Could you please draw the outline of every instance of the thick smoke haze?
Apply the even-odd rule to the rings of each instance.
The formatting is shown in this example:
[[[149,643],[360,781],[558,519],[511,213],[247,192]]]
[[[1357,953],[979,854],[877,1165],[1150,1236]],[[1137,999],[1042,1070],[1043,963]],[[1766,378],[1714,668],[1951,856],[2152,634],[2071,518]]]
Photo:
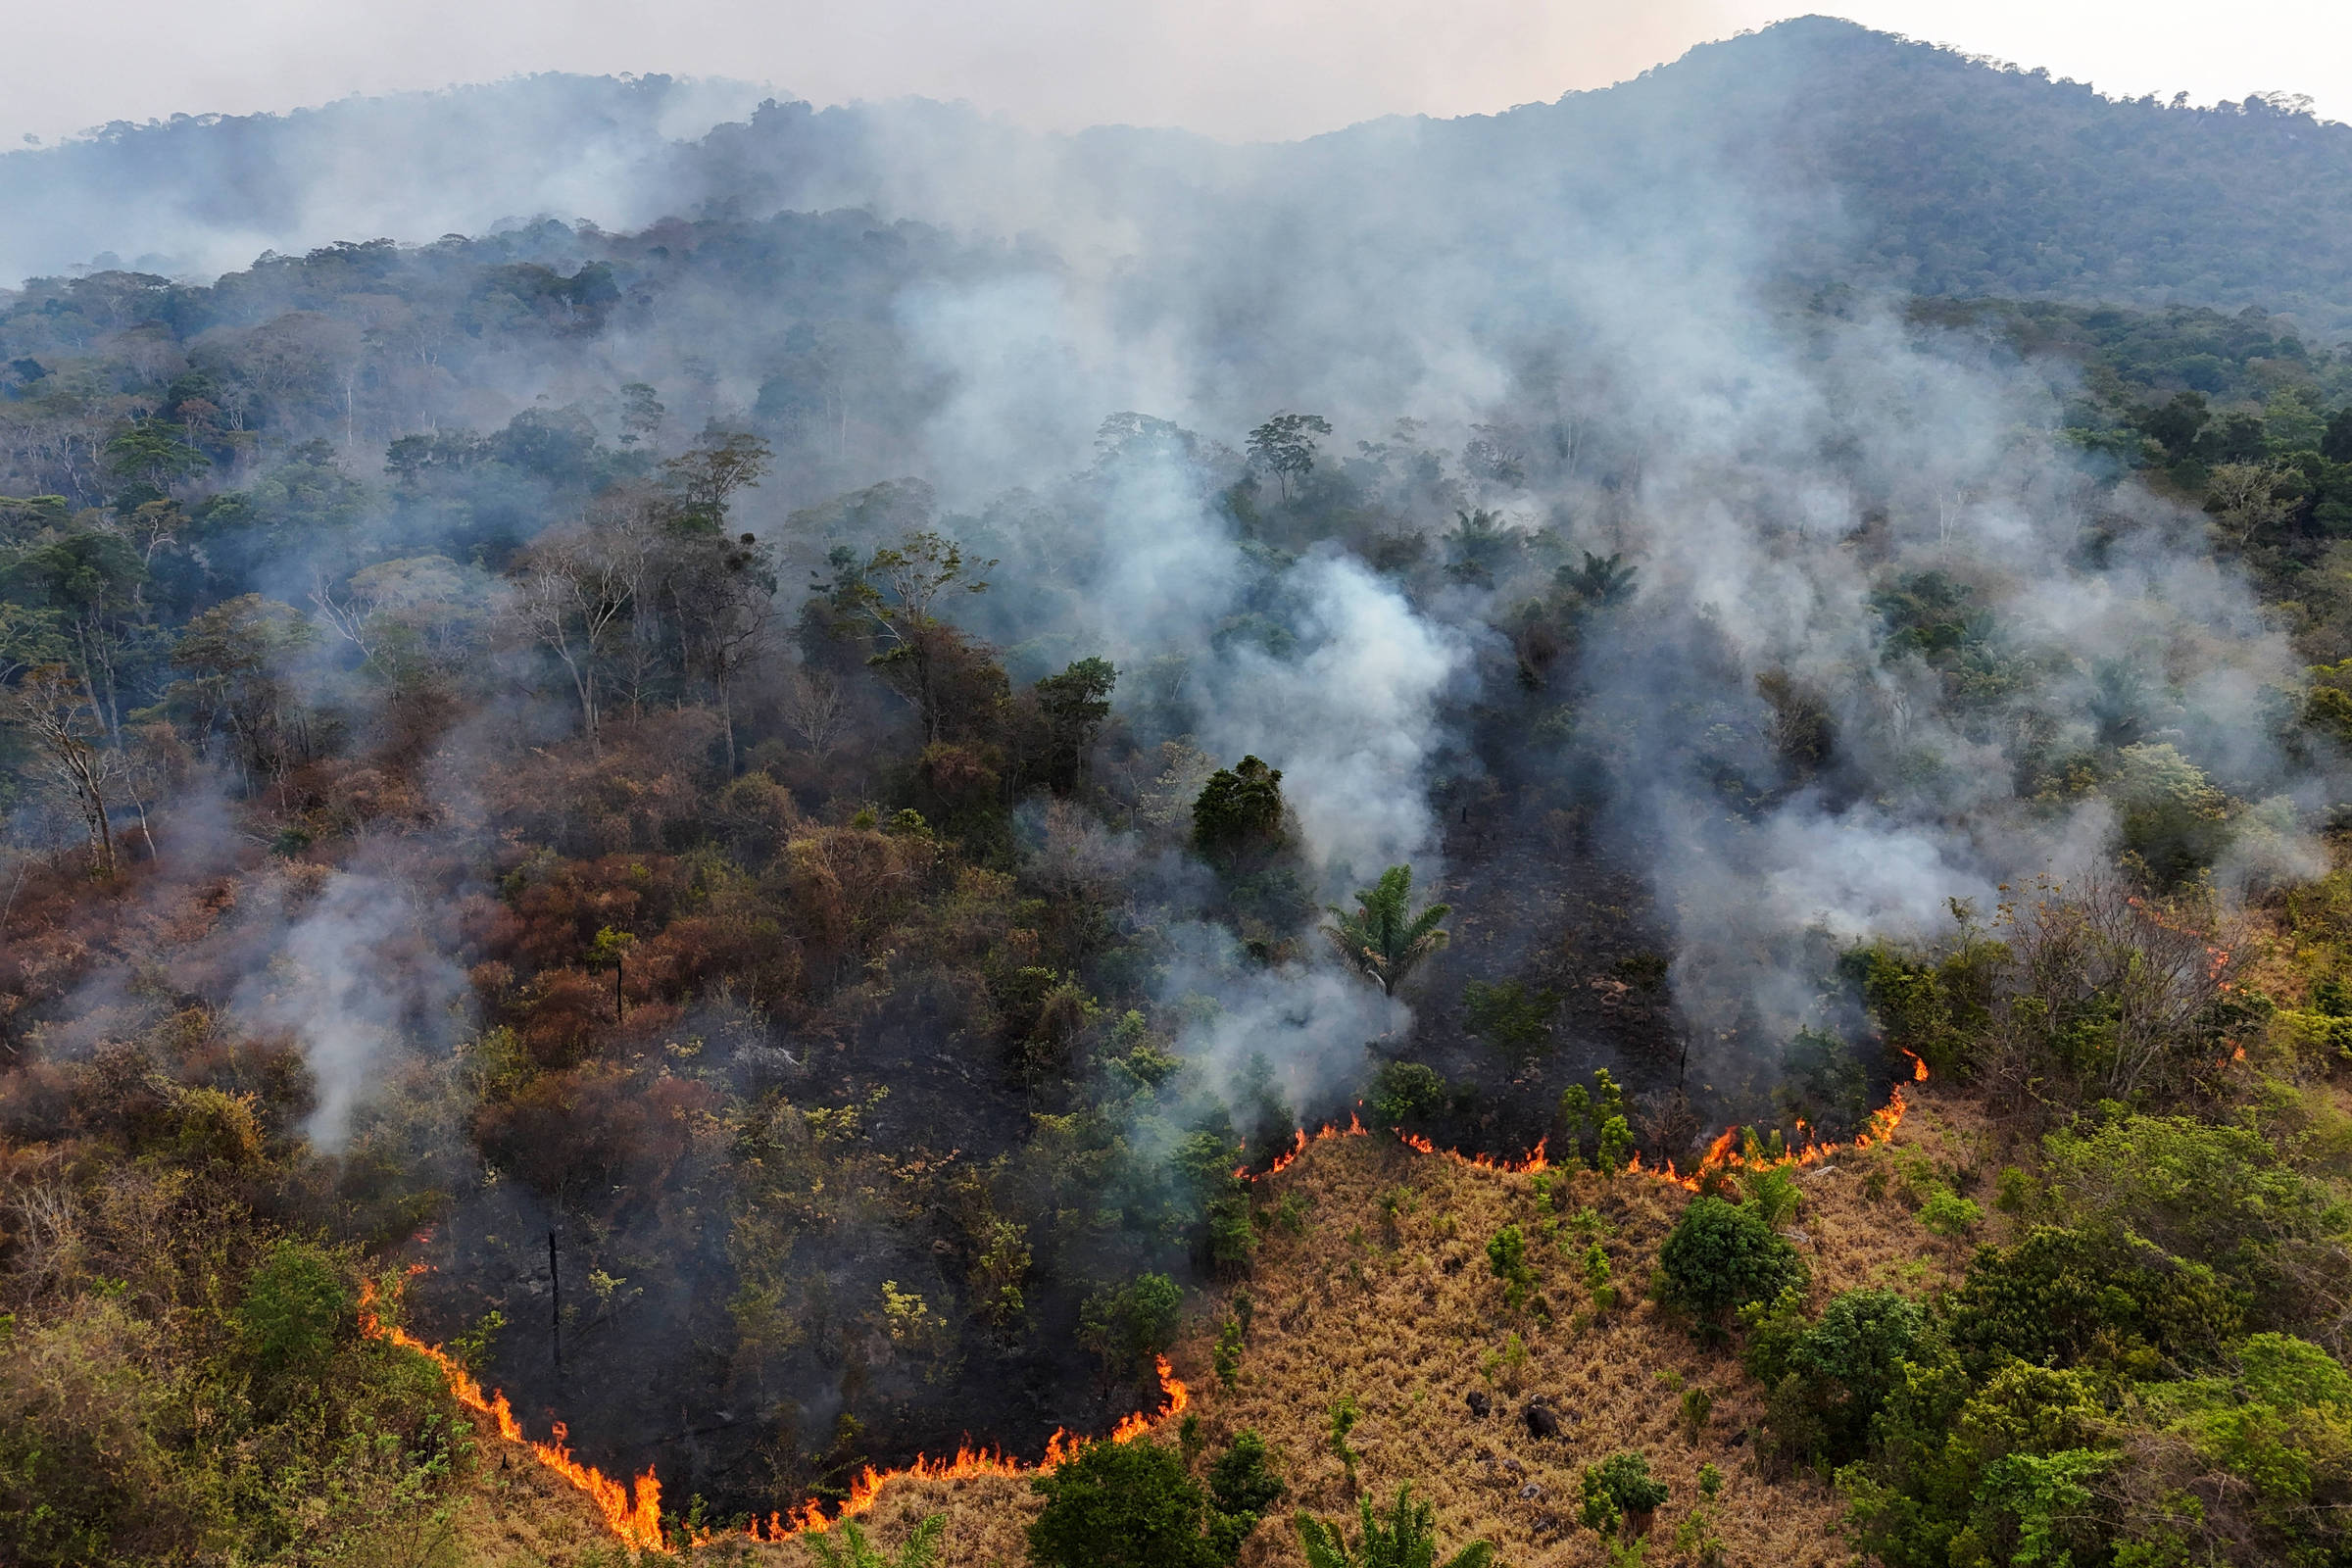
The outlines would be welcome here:
[[[1781,1123],[1793,1044],[1826,1039],[1855,1083],[1887,1070],[1837,964],[1858,946],[1978,930],[2019,887],[2102,873],[2186,818],[2197,854],[2165,873],[2227,904],[2314,869],[2339,760],[2298,717],[2303,662],[2206,515],[2159,495],[2081,432],[2079,370],[1922,299],[1843,158],[1863,101],[1817,90],[1859,58],[1888,97],[1931,70],[1997,94],[2057,90],[1816,22],[1708,49],[1616,89],[1462,121],[1387,119],[1299,142],[1245,144],[1178,130],[1047,132],[970,106],[906,101],[823,109],[713,80],[539,78],[247,123],[169,124],[0,160],[1,270],[86,270],[0,295],[0,487],[10,546],[106,548],[179,625],[138,620],[148,690],[116,704],[156,825],[134,914],[206,934],[160,978],[116,953],[36,1044],[59,1059],[172,1025],[258,1083],[293,1080],[282,1143],[326,1153],[336,1214],[432,1261],[443,1321],[526,1320],[492,1369],[540,1419],[578,1408],[581,1450],[735,1502],[801,1499],[861,1460],[987,1431],[1101,1427],[1126,1373],[1073,1371],[1099,1288],[1228,1262],[1202,1237],[1250,1214],[1231,1166],[1353,1104],[1395,1060],[1446,1069],[1446,1136],[1513,1155],[1552,1128],[1561,1087],[1608,1064],[1636,1098],[1646,1154],[1688,1158],[1693,1127]],[[1324,923],[1394,866],[1448,912],[1452,943],[1391,994]],[[2269,109],[2202,119],[2116,105],[2168,136],[2333,158],[2352,133]],[[11,797],[13,850],[63,865],[91,824],[56,788]],[[1466,1029],[1476,986],[1526,982],[1541,1059]],[[536,1333],[559,1250],[588,1353],[560,1377]],[[1203,787],[1250,757],[1281,775],[1228,841]]]

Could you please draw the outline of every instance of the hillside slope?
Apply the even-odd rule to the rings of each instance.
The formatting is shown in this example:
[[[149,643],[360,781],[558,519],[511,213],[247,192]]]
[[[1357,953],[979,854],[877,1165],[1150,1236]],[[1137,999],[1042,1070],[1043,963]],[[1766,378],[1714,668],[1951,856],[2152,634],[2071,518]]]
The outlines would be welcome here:
[[[122,125],[61,148],[0,154],[0,200],[21,218],[0,249],[0,278],[64,269],[106,251],[150,270],[217,272],[258,253],[381,235],[412,241],[544,213],[628,227],[665,217],[742,216],[853,207],[976,233],[1154,254],[1288,217],[1309,231],[1338,230],[1329,255],[1365,245],[1448,246],[1467,234],[1504,241],[1489,258],[1468,246],[1463,264],[1508,276],[1515,233],[1632,220],[1703,235],[1751,207],[1800,242],[1786,263],[1809,276],[1890,283],[1914,292],[2267,307],[2301,312],[2328,330],[2352,321],[2352,127],[2319,122],[2283,96],[2201,109],[2102,98],[2089,88],[1816,16],[1700,48],[1635,80],[1492,116],[1376,121],[1298,143],[1234,148],[1184,132],[1104,128],[1065,136],[1032,133],[964,106],[909,101],[816,111],[803,102],[760,105],[740,84],[543,76],[444,94],[349,101],[320,111]]]
[[[1441,1541],[1491,1540],[1508,1564],[1605,1564],[1602,1541],[1577,1523],[1580,1472],[1618,1450],[1642,1451],[1673,1494],[1653,1523],[1655,1563],[1694,1562],[1696,1553],[1666,1549],[1699,1498],[1699,1466],[1711,1462],[1725,1479],[1711,1510],[1727,1565],[1830,1565],[1847,1560],[1842,1498],[1809,1472],[1759,1456],[1765,1403],[1729,1343],[1709,1344],[1643,1294],[1662,1243],[1691,1195],[1658,1176],[1506,1170],[1370,1137],[1325,1137],[1259,1186],[1265,1241],[1250,1280],[1200,1302],[1175,1363],[1192,1396],[1187,1420],[1162,1422],[1152,1440],[1215,1453],[1246,1428],[1266,1438],[1291,1494],[1243,1548],[1246,1568],[1303,1565],[1290,1510],[1351,1518],[1359,1491],[1386,1499],[1400,1483],[1435,1501]],[[1811,1267],[1810,1304],[1865,1285],[1922,1294],[1957,1281],[1957,1255],[1918,1221],[1915,1197],[1930,1180],[1972,1185],[1987,1168],[1991,1143],[1966,1100],[1916,1094],[1893,1142],[1840,1154],[1804,1171],[1802,1207],[1791,1233]],[[483,1568],[582,1568],[608,1550],[580,1494],[538,1475],[520,1448],[504,1445],[466,1519],[466,1547]],[[877,1540],[894,1545],[931,1513],[945,1515],[942,1563],[954,1568],[1019,1562],[1036,1502],[1024,1478],[984,1474],[953,1480],[891,1479],[862,1519]],[[1538,1293],[1514,1310],[1487,1263],[1486,1242],[1508,1224],[1537,1239]],[[696,1558],[794,1565],[816,1560],[804,1544],[728,1538],[706,1544]],[[1213,1370],[1217,1326],[1239,1309],[1250,1322],[1232,1386]],[[1361,1413],[1348,1441],[1361,1456],[1352,1482],[1329,1446],[1329,1411],[1350,1397]],[[1596,1308],[1584,1259],[1595,1240],[1609,1255],[1616,1303]],[[1522,1412],[1540,1398],[1560,1414],[1557,1438],[1534,1437]]]

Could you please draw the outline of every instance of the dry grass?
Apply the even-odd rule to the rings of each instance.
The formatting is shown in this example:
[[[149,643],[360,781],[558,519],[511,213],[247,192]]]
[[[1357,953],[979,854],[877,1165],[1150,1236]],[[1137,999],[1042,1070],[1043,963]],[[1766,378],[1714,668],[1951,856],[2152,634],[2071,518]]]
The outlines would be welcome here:
[[[1728,1564],[1770,1568],[1824,1568],[1849,1560],[1837,1494],[1809,1473],[1766,1475],[1753,1456],[1762,1401],[1728,1346],[1709,1348],[1642,1296],[1657,1250],[1690,1195],[1652,1177],[1567,1176],[1564,1209],[1539,1209],[1533,1179],[1364,1138],[1318,1142],[1261,1196],[1304,1212],[1302,1227],[1270,1226],[1249,1290],[1255,1311],[1236,1389],[1217,1386],[1208,1351],[1231,1293],[1200,1317],[1176,1356],[1211,1451],[1244,1427],[1255,1427],[1274,1447],[1294,1494],[1244,1549],[1244,1568],[1296,1568],[1303,1562],[1287,1520],[1292,1506],[1351,1515],[1354,1495],[1326,1443],[1329,1406],[1352,1395],[1362,1413],[1352,1435],[1362,1487],[1382,1495],[1407,1481],[1435,1504],[1444,1544],[1487,1537],[1513,1568],[1605,1564],[1603,1544],[1575,1523],[1580,1469],[1619,1449],[1642,1449],[1674,1494],[1655,1518],[1649,1568],[1674,1565],[1673,1531],[1696,1500],[1698,1465],[1711,1460],[1725,1476],[1717,1522]],[[1989,1130],[1964,1102],[1918,1096],[1894,1143],[1804,1173],[1805,1202],[1792,1230],[1813,1270],[1815,1299],[1866,1283],[1925,1294],[1954,1278],[1959,1252],[1924,1230],[1911,1212],[1931,1182],[1959,1178],[1982,1199],[1994,1146]],[[956,1568],[1018,1568],[1035,1500],[1023,1479],[894,1482],[864,1524],[890,1549],[928,1512],[950,1520],[942,1561]],[[554,1483],[534,1504],[519,1485],[496,1520],[500,1550],[470,1532],[483,1568],[578,1564],[580,1533],[594,1531],[584,1504]],[[1487,1262],[1485,1244],[1506,1222],[1526,1229],[1544,1305],[1510,1312]],[[1583,1282],[1578,1211],[1595,1210],[1626,1305],[1595,1314]],[[727,1543],[696,1554],[707,1563],[742,1559],[791,1568],[812,1560],[803,1546]],[[1533,1439],[1519,1411],[1541,1393],[1563,1419],[1559,1439]],[[1714,1410],[1694,1443],[1684,1430],[1679,1388],[1710,1391]],[[524,1517],[533,1505],[572,1522],[551,1531]],[[1527,1352],[1517,1368],[1498,1359],[1515,1334]],[[1488,1393],[1493,1412],[1477,1419],[1466,1396]],[[1557,1243],[1538,1237],[1545,1218],[1558,1220]]]

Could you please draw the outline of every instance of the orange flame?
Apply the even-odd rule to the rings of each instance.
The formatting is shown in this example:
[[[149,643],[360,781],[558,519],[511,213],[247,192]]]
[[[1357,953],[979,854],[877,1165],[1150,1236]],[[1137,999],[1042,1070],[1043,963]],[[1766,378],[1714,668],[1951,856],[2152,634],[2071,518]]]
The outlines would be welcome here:
[[[1029,1465],[991,1446],[959,1446],[954,1458],[934,1460],[919,1455],[906,1467],[883,1471],[867,1465],[852,1483],[848,1496],[830,1516],[813,1500],[788,1515],[771,1513],[764,1525],[754,1518],[741,1534],[752,1541],[778,1542],[803,1534],[823,1534],[847,1519],[870,1511],[886,1484],[896,1479],[954,1480],[984,1476],[1032,1476],[1048,1473],[1076,1457],[1086,1444],[1056,1429],[1038,1463]],[[1188,1387],[1174,1375],[1165,1355],[1155,1360],[1164,1402],[1155,1412],[1136,1412],[1122,1419],[1104,1441],[1123,1444],[1146,1436],[1156,1426],[1181,1414],[1191,1402]],[[692,1544],[700,1545],[722,1537],[699,1533]]]
[[[375,1307],[380,1296],[373,1280],[362,1284],[358,1322],[363,1334],[428,1357],[441,1371],[458,1402],[491,1419],[502,1438],[524,1446],[538,1462],[589,1496],[610,1531],[627,1546],[674,1554],[661,1522],[661,1484],[651,1466],[628,1487],[574,1459],[566,1446],[566,1427],[559,1421],[548,1444],[527,1439],[503,1393],[484,1388],[455,1357],[383,1320]],[[802,1533],[822,1533],[845,1519],[870,1510],[885,1483],[902,1476],[923,1479],[958,1479],[970,1476],[1043,1474],[1077,1455],[1084,1444],[1058,1429],[1049,1441],[1043,1457],[1031,1467],[991,1447],[960,1446],[953,1459],[933,1460],[920,1456],[904,1469],[881,1471],[867,1465],[853,1483],[847,1500],[829,1517],[815,1500],[789,1514],[771,1514],[764,1532],[756,1518],[747,1529],[751,1540],[780,1541]],[[1156,1412],[1131,1414],[1119,1422],[1106,1441],[1123,1444],[1147,1435],[1155,1425],[1180,1415],[1190,1404],[1189,1390],[1162,1355],[1155,1364],[1163,1399]],[[700,1545],[718,1538],[698,1532],[691,1544]],[[411,1277],[426,1269],[419,1263],[407,1270]]]
[[[661,1524],[659,1480],[651,1467],[628,1486],[575,1460],[565,1445],[566,1428],[557,1422],[551,1443],[526,1439],[502,1392],[488,1392],[453,1357],[379,1317],[377,1287],[364,1280],[358,1315],[362,1333],[424,1355],[438,1366],[458,1401],[493,1420],[501,1437],[524,1446],[538,1462],[589,1496],[615,1537],[632,1547],[675,1555]],[[919,1455],[909,1465],[886,1471],[866,1466],[853,1482],[847,1497],[830,1516],[814,1499],[796,1510],[750,1521],[742,1535],[753,1541],[774,1542],[824,1531],[873,1508],[885,1484],[902,1477],[930,1480],[1046,1474],[1074,1458],[1086,1445],[1058,1428],[1033,1466],[990,1446],[960,1446],[953,1458],[935,1460]],[[1805,1140],[1798,1149],[1758,1164],[1763,1167],[1817,1164],[1838,1152],[1863,1150],[1891,1139],[1908,1110],[1900,1086],[1850,1144]],[[1712,1141],[1693,1175],[1680,1175],[1670,1159],[1661,1169],[1646,1171],[1638,1152],[1625,1169],[1698,1192],[1708,1177],[1723,1170],[1749,1168],[1733,1126]],[[1190,1403],[1189,1390],[1162,1355],[1155,1360],[1163,1400],[1158,1410],[1123,1417],[1104,1442],[1130,1443],[1183,1413]],[[1393,1128],[1398,1141],[1422,1153],[1439,1153],[1465,1165],[1511,1174],[1532,1174],[1551,1169],[1543,1140],[1520,1161],[1441,1150],[1425,1137]],[[1310,1140],[1302,1128],[1264,1175],[1288,1169]],[[1367,1136],[1358,1115],[1346,1128],[1325,1124],[1310,1141]],[[699,1546],[722,1538],[699,1531],[689,1544]],[[1927,1080],[1927,1065],[1914,1055],[1914,1081]],[[419,1263],[407,1271],[411,1277],[426,1269]],[[1256,1181],[1244,1167],[1235,1175]]]
[[[1368,1136],[1358,1116],[1353,1113],[1346,1127],[1327,1122],[1310,1137],[1303,1127],[1296,1129],[1292,1147],[1276,1157],[1264,1172],[1251,1173],[1246,1165],[1237,1167],[1233,1174],[1238,1179],[1254,1182],[1280,1173],[1291,1166],[1311,1142],[1319,1142],[1336,1138]]]
[[[373,1279],[363,1283],[358,1314],[362,1333],[426,1356],[439,1368],[458,1402],[493,1421],[501,1438],[523,1446],[540,1464],[589,1496],[612,1534],[630,1547],[667,1552],[660,1512],[661,1485],[650,1467],[635,1480],[634,1489],[575,1460],[566,1446],[567,1428],[560,1422],[555,1425],[551,1443],[527,1440],[502,1392],[489,1392],[459,1362],[437,1347],[426,1344],[396,1325],[384,1323],[376,1309],[378,1291]],[[423,1264],[410,1268],[410,1276],[423,1271]]]
[[[1929,1067],[1921,1056],[1905,1048],[1899,1048],[1905,1055],[1910,1057],[1913,1063],[1913,1080],[1919,1082],[1926,1082],[1930,1077]]]

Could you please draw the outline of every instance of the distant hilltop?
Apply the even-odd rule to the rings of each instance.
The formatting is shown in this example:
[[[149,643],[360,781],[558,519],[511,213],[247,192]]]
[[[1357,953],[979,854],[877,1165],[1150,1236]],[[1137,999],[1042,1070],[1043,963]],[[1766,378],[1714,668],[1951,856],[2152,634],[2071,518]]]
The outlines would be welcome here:
[[[829,109],[766,100],[742,83],[545,74],[441,92],[352,99],[302,113],[121,124],[64,146],[0,155],[0,199],[15,218],[0,240],[0,277],[96,267],[211,275],[261,254],[382,236],[412,243],[547,218],[635,228],[662,219],[858,208],[965,232],[1091,244],[1172,220],[1210,221],[1223,204],[1311,208],[1342,220],[1414,223],[1435,210],[1469,227],[1506,227],[1538,202],[1587,213],[1592,221],[1703,226],[1724,200],[1783,213],[1808,235],[1788,260],[1802,274],[1922,293],[2264,308],[2291,312],[2322,333],[2352,327],[2352,127],[2316,120],[2302,102],[2277,93],[2210,108],[2102,97],[2086,86],[1815,16],[1699,48],[1632,81],[1491,116],[1383,119],[1296,143],[1233,146],[1184,132],[1107,128],[1069,134],[1033,133],[965,106],[915,100]],[[1373,212],[1412,198],[1418,211]],[[1644,199],[1627,205],[1634,171]]]

